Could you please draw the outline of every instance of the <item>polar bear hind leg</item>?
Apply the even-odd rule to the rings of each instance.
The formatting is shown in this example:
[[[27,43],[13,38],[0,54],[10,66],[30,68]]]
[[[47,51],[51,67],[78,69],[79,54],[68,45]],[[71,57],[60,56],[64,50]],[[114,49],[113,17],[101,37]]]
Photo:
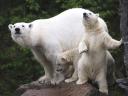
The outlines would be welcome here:
[[[74,65],[74,71],[72,76],[71,77],[71,78],[66,79],[65,82],[68,83],[75,81],[78,79],[78,64],[77,66],[78,62],[76,59],[73,63]]]
[[[100,92],[108,94],[108,88],[106,79],[106,75],[105,75],[104,71],[102,71],[97,75],[96,80],[97,81],[99,86],[99,90]]]
[[[65,82],[68,83],[72,82],[77,80],[78,78],[77,70],[75,70],[71,78],[66,79]]]

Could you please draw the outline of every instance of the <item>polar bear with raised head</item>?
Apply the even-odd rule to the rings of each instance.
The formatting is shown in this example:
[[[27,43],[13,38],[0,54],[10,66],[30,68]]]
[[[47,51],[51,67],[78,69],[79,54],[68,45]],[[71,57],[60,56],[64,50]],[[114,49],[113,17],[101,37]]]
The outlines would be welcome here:
[[[83,84],[87,82],[88,80],[89,79],[97,81],[99,86],[99,91],[108,94],[107,82],[106,79],[107,71],[106,56],[107,56],[106,52],[108,49],[112,49],[118,47],[122,44],[122,39],[119,41],[116,40],[111,37],[104,29],[105,26],[106,28],[106,24],[103,19],[99,18],[98,14],[94,14],[85,12],[83,15],[83,23],[85,27],[85,36],[81,42],[79,46],[79,53],[81,54],[81,58],[79,59],[78,66],[78,79],[77,84]]]

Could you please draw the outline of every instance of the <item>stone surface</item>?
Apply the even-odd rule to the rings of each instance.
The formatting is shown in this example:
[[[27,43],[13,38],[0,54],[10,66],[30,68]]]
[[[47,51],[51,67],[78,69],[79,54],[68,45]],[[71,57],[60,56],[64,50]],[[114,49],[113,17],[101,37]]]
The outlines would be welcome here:
[[[98,89],[94,88],[92,85],[87,83],[83,85],[77,85],[74,83],[68,83],[70,84],[62,83],[63,84],[52,86],[54,85],[43,85],[39,83],[36,81],[33,82],[29,84],[26,84],[22,85],[16,90],[15,95],[16,96],[108,96],[104,94],[103,94],[98,91]]]

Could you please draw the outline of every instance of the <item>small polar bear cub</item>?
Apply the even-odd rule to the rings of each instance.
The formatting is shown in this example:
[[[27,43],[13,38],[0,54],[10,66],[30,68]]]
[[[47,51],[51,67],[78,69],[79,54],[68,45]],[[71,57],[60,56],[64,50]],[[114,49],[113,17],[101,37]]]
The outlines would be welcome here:
[[[104,31],[105,26],[107,26],[105,22],[100,18],[98,14],[86,13],[87,12],[83,13],[83,23],[86,28],[85,36],[79,45],[79,52],[81,55],[81,56],[78,62],[78,79],[76,83],[79,84],[83,84],[87,82],[88,80],[89,79],[97,81],[99,86],[99,91],[104,93],[108,94],[108,91],[106,77],[107,73],[106,54],[107,49],[113,49],[120,46],[122,43],[122,39],[119,41],[116,40],[111,37],[108,33]]]
[[[75,81],[79,78],[78,77],[77,73],[78,75],[77,70],[77,64],[80,57],[80,55],[78,49],[79,48],[74,48],[67,50],[59,54],[58,54],[56,63],[57,65],[56,69],[57,67],[57,71],[61,72],[65,70],[69,70],[64,67],[65,66],[72,66],[73,65],[74,72],[72,73],[74,74],[71,74],[70,78],[69,78],[64,81],[68,83],[71,82]]]

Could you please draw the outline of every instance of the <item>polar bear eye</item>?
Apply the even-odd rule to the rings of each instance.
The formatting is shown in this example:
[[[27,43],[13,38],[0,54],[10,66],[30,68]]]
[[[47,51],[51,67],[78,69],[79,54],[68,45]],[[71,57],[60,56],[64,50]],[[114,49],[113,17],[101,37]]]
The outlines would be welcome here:
[[[92,13],[89,13],[90,16]]]
[[[15,24],[14,27],[15,29]]]
[[[24,25],[21,26],[24,27]]]
[[[32,24],[29,24],[29,28],[33,27],[32,26]]]
[[[61,64],[59,63],[56,65],[61,66]]]

